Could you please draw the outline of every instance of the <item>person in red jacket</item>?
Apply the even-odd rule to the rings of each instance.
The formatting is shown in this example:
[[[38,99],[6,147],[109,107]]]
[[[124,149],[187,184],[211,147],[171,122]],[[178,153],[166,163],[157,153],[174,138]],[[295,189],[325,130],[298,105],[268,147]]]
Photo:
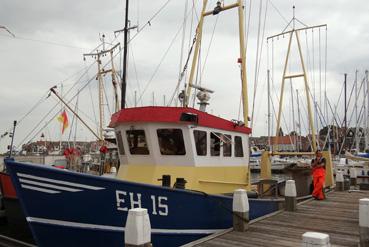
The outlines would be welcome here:
[[[325,158],[322,157],[322,153],[319,149],[316,152],[316,158],[312,160],[311,166],[312,168],[313,181],[314,189],[312,193],[312,196],[317,200],[321,200],[325,199],[325,196],[323,191],[325,182],[325,168],[326,162]]]

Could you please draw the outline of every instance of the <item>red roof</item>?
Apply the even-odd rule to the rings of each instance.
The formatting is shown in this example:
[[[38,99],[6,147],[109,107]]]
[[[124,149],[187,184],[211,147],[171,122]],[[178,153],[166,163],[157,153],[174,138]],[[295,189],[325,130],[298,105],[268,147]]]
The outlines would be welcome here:
[[[151,106],[149,107],[143,107],[129,108],[123,109],[113,115],[110,122],[109,127],[116,127],[119,123],[138,122],[154,122],[177,123],[189,123],[180,120],[181,115],[184,113],[196,114],[198,118],[198,122],[197,125],[212,128],[238,132],[249,134],[251,133],[251,129],[243,126],[239,126],[233,122],[192,108],[178,107],[157,107]]]

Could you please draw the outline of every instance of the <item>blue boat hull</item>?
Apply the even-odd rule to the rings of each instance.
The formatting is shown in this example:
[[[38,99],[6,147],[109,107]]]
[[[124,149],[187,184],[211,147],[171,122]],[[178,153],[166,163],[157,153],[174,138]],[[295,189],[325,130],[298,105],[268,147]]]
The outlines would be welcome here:
[[[219,231],[232,227],[232,198],[226,196],[208,195],[203,193],[130,182],[114,179],[83,174],[37,165],[26,164],[6,159],[6,164],[33,235],[38,246],[122,246],[124,242],[124,230],[128,209],[138,207],[147,208],[152,228],[152,242],[154,246],[178,246]],[[278,203],[274,201],[263,201],[250,199],[250,218],[253,219],[278,210]]]

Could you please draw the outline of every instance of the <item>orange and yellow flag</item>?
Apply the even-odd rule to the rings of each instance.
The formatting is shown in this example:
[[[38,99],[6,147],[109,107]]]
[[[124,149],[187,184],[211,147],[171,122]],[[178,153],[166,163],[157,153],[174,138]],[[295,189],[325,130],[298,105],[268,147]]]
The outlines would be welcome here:
[[[58,117],[58,121],[62,123],[62,134],[63,134],[65,129],[69,126],[67,112],[64,110]]]

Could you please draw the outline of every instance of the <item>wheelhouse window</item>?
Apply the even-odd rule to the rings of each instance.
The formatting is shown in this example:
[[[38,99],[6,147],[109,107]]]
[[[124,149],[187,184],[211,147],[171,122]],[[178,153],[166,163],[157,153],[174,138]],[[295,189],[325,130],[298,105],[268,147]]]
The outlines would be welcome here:
[[[146,138],[144,130],[128,130],[126,131],[127,137],[127,139],[129,147],[130,153],[134,155],[147,155],[149,154],[149,150],[147,144]]]
[[[180,129],[157,129],[157,134],[159,142],[160,151],[162,155],[185,155],[186,153],[183,136],[182,130]]]
[[[220,154],[220,143],[221,145],[220,136],[222,134],[218,133],[215,133],[211,132],[210,135],[210,152],[211,156],[219,156]]]
[[[119,153],[120,155],[124,155],[125,153],[123,143],[121,132],[122,131],[117,131],[116,133],[116,137]]]
[[[243,150],[242,142],[242,138],[239,136],[235,136],[235,157],[244,157]]]
[[[207,154],[207,132],[205,131],[194,130],[193,132],[194,136],[194,140],[195,142],[197,155],[202,156],[206,156]]]
[[[231,157],[232,155],[232,142],[231,135],[225,135],[225,134],[221,136],[223,144],[223,156],[226,157]]]

